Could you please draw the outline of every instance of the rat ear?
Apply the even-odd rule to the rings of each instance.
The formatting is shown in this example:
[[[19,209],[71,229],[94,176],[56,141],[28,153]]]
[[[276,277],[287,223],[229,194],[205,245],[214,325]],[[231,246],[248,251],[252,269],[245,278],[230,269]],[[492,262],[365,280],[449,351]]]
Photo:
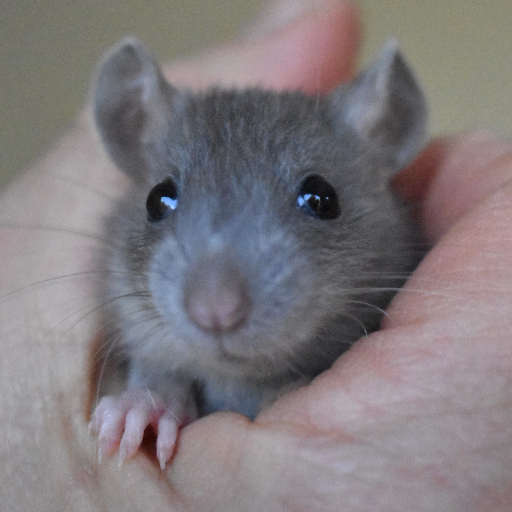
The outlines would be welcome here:
[[[144,181],[149,171],[148,146],[155,143],[164,136],[171,111],[171,102],[176,90],[166,82],[158,66],[143,45],[135,39],[130,38],[122,41],[109,52],[100,67],[94,93],[94,114],[101,137],[110,156],[119,167],[137,181]]]
[[[400,168],[404,167],[414,158],[421,147],[425,136],[427,116],[425,98],[410,69],[400,53],[397,43],[393,41],[385,49],[376,63],[357,77],[352,83],[342,86],[331,95],[332,104],[339,121],[348,126],[361,138],[379,146],[394,155]]]

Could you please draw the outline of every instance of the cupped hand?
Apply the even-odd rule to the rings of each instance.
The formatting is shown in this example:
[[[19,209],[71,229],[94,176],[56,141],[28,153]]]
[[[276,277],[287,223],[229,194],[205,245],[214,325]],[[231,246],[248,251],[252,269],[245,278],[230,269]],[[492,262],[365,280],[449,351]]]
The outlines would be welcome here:
[[[86,410],[91,387],[87,379],[95,356],[93,339],[97,331],[92,281],[100,278],[92,267],[96,251],[103,244],[101,219],[128,185],[99,147],[87,110],[76,125],[43,160],[5,189],[0,200],[0,261],[2,361],[0,494],[6,510],[200,510],[445,511],[509,510],[512,496],[512,278],[510,259],[512,240],[512,143],[484,132],[437,140],[394,182],[398,193],[417,204],[417,216],[434,247],[389,309],[382,330],[360,341],[331,368],[308,386],[287,395],[266,410],[253,423],[235,414],[219,413],[194,422],[182,431],[177,455],[163,474],[153,460],[141,453],[120,468],[110,459],[97,464],[95,440],[87,434]],[[292,17],[290,13],[311,3],[288,0],[271,9],[245,37],[194,60],[169,66],[165,74],[173,84],[200,87],[215,84],[300,88],[310,93],[325,92],[353,74],[359,28],[357,11],[351,3],[329,0]]]

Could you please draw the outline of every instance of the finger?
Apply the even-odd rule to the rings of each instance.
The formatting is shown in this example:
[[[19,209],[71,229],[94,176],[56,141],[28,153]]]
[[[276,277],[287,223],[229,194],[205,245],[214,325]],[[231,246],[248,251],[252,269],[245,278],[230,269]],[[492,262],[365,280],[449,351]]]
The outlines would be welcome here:
[[[246,499],[249,504],[253,496],[248,497],[254,489],[246,489],[242,492],[229,492],[239,490],[240,481],[249,481],[251,486],[257,488],[260,479],[256,473],[252,475],[252,482],[247,473],[251,471],[251,463],[247,469],[247,460],[252,458],[257,433],[248,419],[234,413],[222,413],[208,416],[187,426],[180,434],[179,447],[171,464],[166,465],[165,472],[181,500],[187,503],[190,510],[244,510],[244,507],[236,508],[233,503],[240,499]],[[256,500],[254,502],[261,506],[261,510],[270,510]],[[259,464],[257,463],[253,468],[255,473]]]
[[[300,89],[309,93],[326,93],[341,81],[345,81],[353,77],[361,29],[358,7],[350,1],[329,0],[308,2],[283,1],[272,5],[244,36],[234,42],[186,63],[175,63],[167,68],[166,75],[175,85],[185,85],[201,88],[214,84],[226,86],[261,86],[276,89]],[[281,20],[275,24],[271,20]],[[286,15],[290,10],[293,15]]]
[[[430,240],[435,242],[461,217],[492,192],[498,189],[512,177],[512,141],[486,131],[472,133],[437,139],[431,143],[412,165],[396,177],[394,181],[395,188],[400,195],[410,202],[421,203],[419,218],[425,233]]]

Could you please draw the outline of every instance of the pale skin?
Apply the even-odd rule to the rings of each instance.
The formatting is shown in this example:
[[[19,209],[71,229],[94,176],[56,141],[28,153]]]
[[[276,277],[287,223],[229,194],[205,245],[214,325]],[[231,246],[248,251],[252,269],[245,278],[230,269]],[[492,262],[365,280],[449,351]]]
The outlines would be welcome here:
[[[89,350],[97,328],[91,282],[94,273],[27,286],[50,278],[92,271],[95,251],[102,243],[90,235],[101,235],[101,219],[116,196],[126,190],[127,182],[101,151],[86,110],[75,127],[44,158],[4,189],[0,202],[0,284],[2,288],[0,400],[0,496],[5,510],[59,510],[322,511],[509,511],[512,498],[512,221],[512,143],[488,133],[466,134],[434,141],[411,167],[395,180],[396,189],[406,198],[422,202],[416,211],[423,230],[435,246],[390,308],[382,330],[361,341],[309,386],[283,397],[251,423],[239,415],[224,413],[203,418],[182,430],[176,455],[164,470],[142,450],[119,469],[115,456],[98,463],[96,441],[87,428]],[[250,35],[200,58],[168,67],[165,76],[175,84],[202,87],[212,83],[300,88],[312,93],[325,92],[353,75],[359,30],[358,13],[351,4],[330,0],[272,32],[264,20],[250,31]]]

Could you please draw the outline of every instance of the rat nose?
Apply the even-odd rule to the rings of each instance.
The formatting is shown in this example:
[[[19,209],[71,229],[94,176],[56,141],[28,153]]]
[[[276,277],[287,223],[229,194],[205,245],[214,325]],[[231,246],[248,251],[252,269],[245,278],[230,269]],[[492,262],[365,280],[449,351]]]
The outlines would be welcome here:
[[[202,330],[215,334],[220,334],[236,330],[246,321],[251,309],[251,301],[247,282],[238,268],[232,265],[209,260],[200,263],[190,274],[185,284],[184,297],[184,304],[187,314],[192,322]]]

